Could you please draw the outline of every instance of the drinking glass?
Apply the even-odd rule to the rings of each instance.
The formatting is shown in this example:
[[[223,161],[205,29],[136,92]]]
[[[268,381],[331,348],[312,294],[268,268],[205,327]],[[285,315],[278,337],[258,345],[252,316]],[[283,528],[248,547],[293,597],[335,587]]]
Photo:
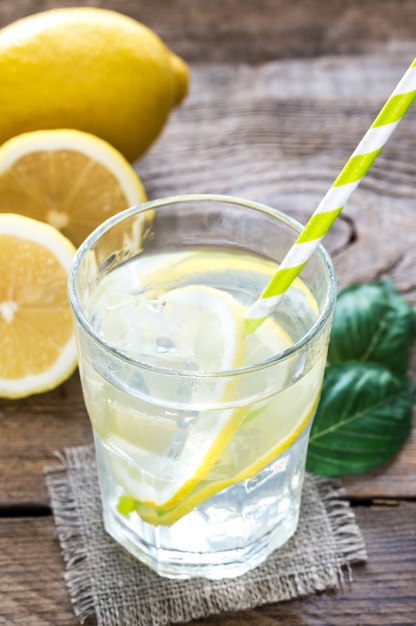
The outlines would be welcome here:
[[[215,579],[238,576],[259,565],[294,534],[298,521],[309,432],[320,394],[337,285],[332,264],[326,250],[320,245],[274,312],[254,333],[244,336],[244,311],[256,300],[299,233],[302,226],[276,209],[238,198],[210,195],[192,195],[156,200],[122,211],[99,226],[78,249],[69,273],[69,295],[77,333],[80,375],[84,398],[93,429],[104,522],[107,532],[122,546],[161,575],[181,579],[200,576]]]

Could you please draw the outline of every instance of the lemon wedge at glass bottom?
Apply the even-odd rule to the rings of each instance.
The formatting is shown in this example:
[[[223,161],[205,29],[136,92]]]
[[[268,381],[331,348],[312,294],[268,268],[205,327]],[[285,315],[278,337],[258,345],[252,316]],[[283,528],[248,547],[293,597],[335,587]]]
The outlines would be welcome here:
[[[76,349],[71,316],[67,295],[67,273],[76,248],[56,229],[46,224],[16,214],[0,214],[0,397],[17,398],[39,393],[55,387],[72,374],[77,364]]]
[[[155,387],[148,390],[153,404],[138,400],[127,409],[116,389],[111,392],[105,431],[100,434],[115,448],[123,451],[124,459],[113,457],[112,470],[123,489],[133,497],[151,505],[169,508],[186,496],[208,472],[247,414],[247,406],[232,406],[235,385],[233,375],[224,373],[243,365],[245,356],[245,341],[244,320],[240,307],[231,295],[212,287],[196,285],[175,289],[166,293],[157,301],[143,302],[135,308],[135,342],[140,348],[140,354],[134,355],[147,363],[183,371],[183,375],[172,374],[165,377],[163,391],[157,388],[160,382],[154,382]],[[107,341],[117,346],[117,337],[123,323],[121,318],[131,319],[131,315],[115,307],[101,329]],[[162,393],[165,400],[157,415],[157,396]],[[156,348],[161,345],[165,347],[160,353]]]

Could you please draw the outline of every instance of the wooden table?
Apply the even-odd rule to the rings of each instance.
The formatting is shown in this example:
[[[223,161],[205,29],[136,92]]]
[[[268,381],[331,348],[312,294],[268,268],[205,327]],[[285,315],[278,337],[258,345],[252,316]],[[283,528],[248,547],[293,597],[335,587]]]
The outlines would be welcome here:
[[[300,0],[291,2],[279,0],[168,0],[115,0],[85,3],[112,8],[136,17],[156,30],[190,65],[193,86],[185,104],[174,112],[161,138],[136,165],[150,198],[184,192],[214,192],[238,195],[279,207],[304,222],[332,182],[414,55],[414,3],[410,0]],[[0,625],[39,626],[77,626],[63,579],[64,570],[43,477],[43,466],[53,464],[55,450],[92,441],[77,374],[53,392],[18,401],[0,401]],[[223,626],[416,625],[416,428],[396,458],[376,471],[344,481],[367,546],[368,564],[353,568],[353,582],[337,594],[326,593],[242,613],[217,616],[193,624]],[[334,259],[340,285],[388,274],[408,301],[416,305],[416,107],[411,109],[325,241]],[[55,6],[82,3],[47,0],[0,0],[1,26],[21,16]]]

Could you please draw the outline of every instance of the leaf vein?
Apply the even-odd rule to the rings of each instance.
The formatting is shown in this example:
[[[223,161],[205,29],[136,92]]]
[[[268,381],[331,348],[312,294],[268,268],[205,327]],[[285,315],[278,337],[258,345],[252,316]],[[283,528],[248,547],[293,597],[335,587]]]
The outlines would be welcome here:
[[[311,433],[311,442],[323,436],[336,431],[342,428],[346,425],[365,417],[383,407],[393,402],[399,398],[404,393],[400,389],[397,393],[384,399],[378,403],[374,404],[362,411],[355,414],[348,418],[338,421],[324,430]]]

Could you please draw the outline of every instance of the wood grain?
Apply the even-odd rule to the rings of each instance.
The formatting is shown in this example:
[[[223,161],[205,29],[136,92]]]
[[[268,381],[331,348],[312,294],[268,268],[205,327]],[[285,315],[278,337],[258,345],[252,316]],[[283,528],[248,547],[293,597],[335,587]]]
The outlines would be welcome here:
[[[25,504],[48,505],[48,498],[43,478],[44,466],[56,463],[56,452],[67,446],[85,444],[92,441],[91,429],[82,399],[78,372],[65,383],[53,391],[17,401],[0,400],[0,510],[6,511],[8,507]]]
[[[79,623],[73,612],[63,577],[64,568],[58,543],[54,535],[53,518],[49,517],[10,519],[0,519],[0,625],[39,626],[74,626]]]
[[[281,624],[288,626],[356,626],[415,626],[416,591],[414,583],[416,576],[416,503],[401,502],[396,506],[356,507],[355,512],[365,540],[368,554],[368,564],[353,568],[353,580],[337,593],[329,592],[281,604],[267,606],[243,613],[232,613],[192,622],[194,626],[274,626]],[[79,623],[72,612],[63,577],[64,568],[51,517],[0,520],[0,626],[75,626]],[[96,624],[92,617],[86,625]],[[382,611],[379,605],[382,597]]]
[[[414,3],[410,0],[298,0],[291,2],[284,0],[199,0],[113,0],[91,0],[84,2],[77,0],[0,0],[0,26],[27,15],[55,7],[89,5],[117,10],[137,19],[154,29],[177,53],[183,55],[188,62],[230,62],[255,64],[269,60],[293,57],[303,58],[326,55],[354,55],[383,50],[403,41],[412,42],[414,38]]]

